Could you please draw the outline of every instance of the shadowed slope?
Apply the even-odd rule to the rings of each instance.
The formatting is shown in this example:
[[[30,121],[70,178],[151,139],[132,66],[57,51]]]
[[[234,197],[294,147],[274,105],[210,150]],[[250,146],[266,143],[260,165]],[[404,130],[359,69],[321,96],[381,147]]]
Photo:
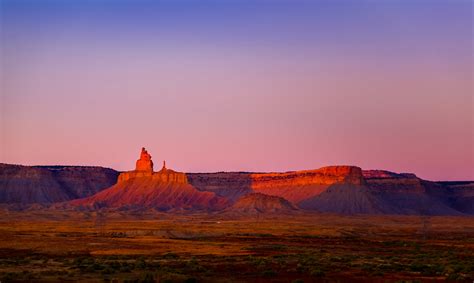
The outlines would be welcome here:
[[[439,184],[444,186],[448,188],[449,192],[449,196],[451,204],[451,206],[460,211],[464,213],[474,215],[474,181],[466,181],[464,182],[438,182]]]
[[[37,203],[44,204],[65,201],[90,196],[114,184],[117,180],[118,172],[107,168],[87,166],[24,166],[18,165],[0,164],[0,203],[17,204],[26,204]]]
[[[383,212],[393,214],[413,214],[436,215],[458,215],[462,213],[452,206],[452,198],[455,197],[449,190],[449,188],[433,182],[422,180],[415,175],[406,173],[400,174],[386,171],[376,170],[362,172],[366,178],[367,185],[371,192],[380,202],[384,203],[384,208]]]
[[[310,210],[316,210],[322,212],[327,212],[345,214],[378,214],[391,211],[385,204],[372,195],[367,187],[362,185],[342,184],[335,184],[330,186],[322,193],[309,199],[307,199],[299,203],[299,207]]]
[[[293,212],[297,210],[290,202],[283,198],[275,196],[271,196],[259,193],[251,193],[240,198],[233,206],[227,210],[233,212],[250,213],[252,214],[257,213],[289,213]]]

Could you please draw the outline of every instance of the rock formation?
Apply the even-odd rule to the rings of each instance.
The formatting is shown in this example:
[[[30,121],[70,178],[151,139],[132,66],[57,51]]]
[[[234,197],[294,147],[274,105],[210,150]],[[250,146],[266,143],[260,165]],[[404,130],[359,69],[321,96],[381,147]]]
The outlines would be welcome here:
[[[15,204],[29,204],[33,203],[46,204],[70,200],[90,196],[113,185],[117,180],[118,172],[107,168],[87,166],[24,166],[18,165],[0,164],[0,203]]]
[[[93,209],[100,208],[141,209],[155,209],[161,211],[186,210],[193,210],[205,211],[222,210],[230,205],[229,201],[210,192],[199,191],[194,187],[187,183],[171,181],[162,181],[161,179],[149,177],[139,177],[123,181],[93,196],[83,199],[75,200],[68,203],[73,206]]]
[[[71,206],[90,208],[136,208],[147,209],[151,208],[163,211],[176,210],[220,210],[229,206],[230,202],[226,199],[218,196],[212,192],[204,192],[197,189],[188,183],[186,174],[166,168],[166,162],[163,163],[163,168],[157,172],[153,172],[153,163],[151,159],[151,155],[143,148],[135,170],[121,173],[116,184],[100,193],[85,199],[76,200],[69,203]]]
[[[63,202],[73,200],[70,204],[74,206],[124,208],[153,208],[166,211],[175,210],[223,210],[235,205],[233,209],[241,211],[276,211],[288,207],[286,200],[293,206],[304,210],[346,214],[469,215],[474,215],[474,182],[432,182],[420,179],[416,175],[406,173],[400,174],[379,170],[366,170],[353,166],[331,166],[313,170],[278,173],[227,172],[211,173],[183,173],[168,169],[164,161],[161,171],[154,172],[151,155],[143,148],[134,170],[120,173],[110,169],[96,167],[64,166],[27,166],[0,164],[0,203],[21,205],[34,203],[45,204]]]
[[[299,202],[319,194],[333,184],[342,184],[361,185],[365,184],[365,180],[359,167],[351,166],[330,166],[314,170],[310,170],[282,173],[218,173],[196,174],[187,174],[189,182],[193,185],[202,190],[214,191],[219,195],[229,198],[235,201],[243,195],[253,192],[258,192],[269,195],[280,196],[296,204]]]
[[[349,166],[330,166],[319,169],[282,173],[204,173],[187,174],[189,183],[201,190],[210,191],[236,202],[243,196],[253,193],[259,193],[284,198],[302,209],[343,214],[400,214],[415,215],[419,214],[440,215],[457,215],[461,213],[472,213],[472,194],[470,189],[451,188],[438,184],[420,179],[413,174],[398,174],[391,172],[378,170],[374,171],[362,171],[359,167]]]
[[[144,147],[143,147],[141,151],[140,157],[136,162],[136,167],[135,171],[142,172],[153,172],[153,163],[151,159],[151,156]]]
[[[435,215],[457,215],[465,212],[456,205],[458,197],[451,191],[449,187],[445,186],[418,178],[415,174],[405,173],[398,174],[391,172],[379,170],[364,170],[363,174],[366,180],[368,189],[371,195],[375,196],[378,201],[383,204],[381,212],[387,214],[412,214]]]
[[[466,181],[457,182],[453,181],[451,182],[439,182],[438,184],[444,186],[442,187],[447,187],[448,191],[447,198],[451,200],[450,204],[457,210],[462,212],[462,213],[474,215],[474,182]]]
[[[170,182],[186,184],[188,183],[187,178],[185,173],[177,172],[173,170],[166,168],[166,163],[164,160],[162,169],[160,171],[156,172],[153,171],[153,163],[151,159],[151,155],[147,152],[145,148],[142,148],[140,159],[136,163],[136,169],[132,171],[124,172],[121,173],[118,178],[118,183],[123,182],[129,180],[129,179],[145,177],[150,178],[154,180],[158,180],[162,182]]]

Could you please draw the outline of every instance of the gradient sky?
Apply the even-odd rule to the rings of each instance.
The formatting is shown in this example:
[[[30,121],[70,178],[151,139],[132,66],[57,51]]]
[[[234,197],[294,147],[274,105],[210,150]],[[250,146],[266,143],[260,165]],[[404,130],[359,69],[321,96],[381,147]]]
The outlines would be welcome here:
[[[473,30],[473,2],[452,0],[438,1],[279,1],[275,0],[173,1],[40,1],[0,0],[1,33],[0,162],[31,165],[42,164],[97,165],[123,170],[131,170],[142,146],[147,147],[158,167],[164,158],[173,169],[188,172],[237,171],[281,171],[318,168],[326,165],[349,164],[368,169],[383,169],[399,172],[412,172],[423,178],[435,180],[474,180]]]

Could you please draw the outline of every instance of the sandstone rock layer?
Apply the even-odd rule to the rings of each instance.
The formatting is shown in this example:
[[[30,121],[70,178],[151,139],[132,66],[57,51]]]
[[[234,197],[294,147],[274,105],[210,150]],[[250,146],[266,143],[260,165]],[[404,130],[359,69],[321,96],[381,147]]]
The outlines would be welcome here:
[[[136,161],[136,167],[135,171],[144,172],[153,172],[153,163],[151,159],[151,156],[144,147],[143,147],[140,154],[140,158]]]
[[[119,175],[117,184],[91,197],[70,202],[69,204],[76,207],[93,208],[123,208],[155,209],[163,211],[178,210],[204,210],[208,211],[217,210],[221,210],[230,205],[230,202],[226,199],[218,196],[212,192],[204,192],[200,191],[188,183],[186,174],[169,169],[163,163],[163,168],[158,172],[153,172],[153,164],[151,157],[143,147],[140,158],[137,162],[136,170],[122,173]]]
[[[182,173],[166,168],[165,163],[160,171],[154,172],[150,154],[143,148],[137,161],[135,170],[119,173],[113,170],[99,167],[59,166],[25,166],[0,164],[0,203],[9,204],[42,204],[61,203],[78,207],[101,208],[152,208],[165,211],[186,210],[214,211],[219,210],[259,213],[278,211],[282,213],[292,207],[307,211],[346,214],[394,214],[417,215],[474,215],[474,182],[432,182],[420,179],[416,175],[405,173],[400,174],[381,170],[363,170],[354,166],[331,166],[313,170],[278,173],[224,172],[214,173]]]
[[[361,169],[354,166],[330,166],[314,170],[310,170],[282,173],[227,173],[187,174],[189,182],[193,185],[202,190],[213,191],[219,195],[235,201],[243,195],[253,192],[282,197],[296,204],[304,200],[320,194],[333,184],[344,184],[361,185],[365,184]]]

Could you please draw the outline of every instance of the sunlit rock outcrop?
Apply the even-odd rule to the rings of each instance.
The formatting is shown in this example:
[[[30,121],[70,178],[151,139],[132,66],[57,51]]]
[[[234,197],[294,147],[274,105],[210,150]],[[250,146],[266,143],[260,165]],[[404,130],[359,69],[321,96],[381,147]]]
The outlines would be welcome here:
[[[143,147],[141,151],[140,157],[136,162],[136,167],[135,171],[140,172],[153,172],[153,163],[151,159],[151,156],[144,147]]]
[[[188,183],[187,178],[185,173],[177,172],[173,170],[166,168],[166,163],[164,160],[162,169],[160,171],[156,172],[153,171],[153,162],[151,159],[151,155],[147,152],[145,148],[142,148],[140,159],[136,163],[136,169],[133,171],[124,172],[119,175],[118,179],[118,183],[123,182],[129,180],[133,178],[143,178],[143,177],[163,182],[171,182],[184,184]]]
[[[219,195],[226,197],[235,201],[243,195],[254,192],[258,192],[269,195],[280,196],[296,204],[301,201],[319,194],[332,184],[349,184],[359,186],[365,184],[365,180],[359,167],[351,166],[329,166],[314,170],[309,170],[281,173],[248,173],[244,172],[238,173],[202,173],[188,174],[188,179],[191,184],[202,190],[206,190],[215,192]]]
[[[91,197],[70,202],[71,205],[80,207],[91,208],[132,208],[147,209],[151,208],[164,211],[175,210],[221,210],[231,204],[227,199],[218,196],[212,192],[204,192],[197,189],[188,183],[187,177],[185,173],[177,172],[166,167],[165,161],[161,170],[157,172],[153,172],[153,163],[151,159],[151,155],[143,148],[135,170],[121,173],[116,184],[100,193]]]

